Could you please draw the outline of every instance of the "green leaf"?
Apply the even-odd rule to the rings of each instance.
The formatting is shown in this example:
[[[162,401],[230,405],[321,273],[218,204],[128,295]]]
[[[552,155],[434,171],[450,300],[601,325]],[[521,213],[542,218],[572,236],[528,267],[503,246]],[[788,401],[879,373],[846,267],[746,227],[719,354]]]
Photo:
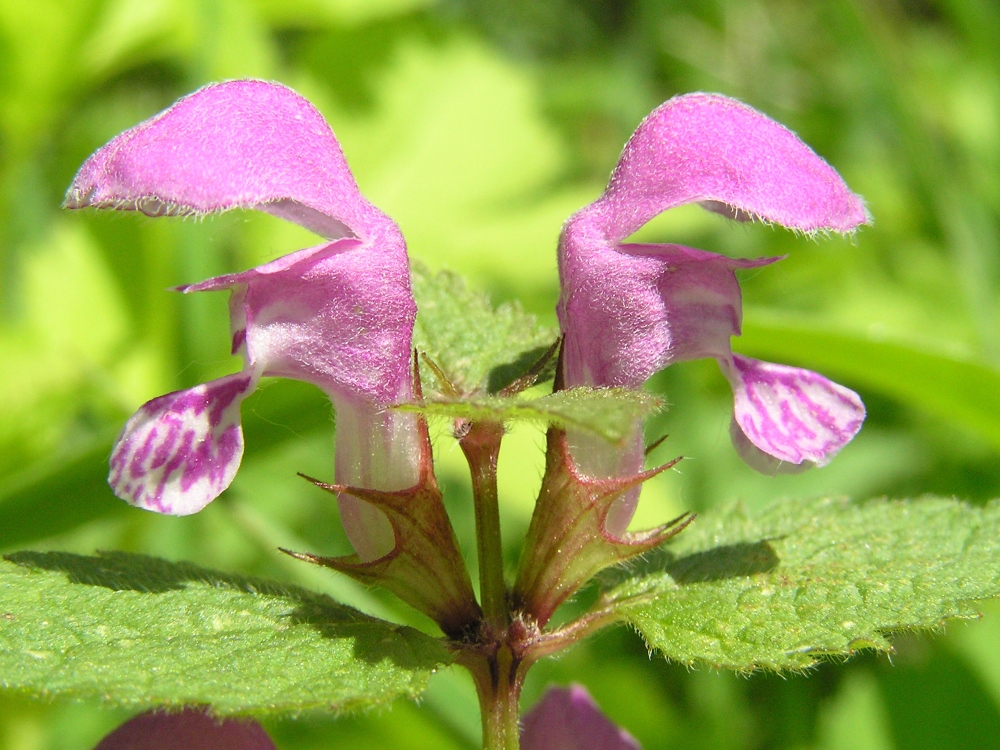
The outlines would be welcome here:
[[[706,513],[641,570],[606,594],[624,618],[669,659],[688,664],[702,662],[739,670],[808,668],[821,656],[849,655],[860,648],[890,649],[887,634],[900,630],[937,628],[947,619],[977,617],[976,601],[1000,595],[1000,500],[978,509],[951,499],[923,499],[914,501],[874,501],[861,505],[845,500],[779,503],[755,518],[749,518],[738,504]]]
[[[505,303],[494,309],[485,295],[468,290],[460,277],[448,271],[433,273],[418,263],[413,263],[413,293],[419,310],[414,333],[414,346],[430,358],[459,392],[465,394],[495,393],[527,372],[559,336],[555,330],[539,325],[535,317],[524,312],[517,303]],[[422,367],[421,373],[426,393],[441,385],[429,368]]]
[[[435,640],[415,630],[372,618],[324,596],[283,584],[129,553],[112,552],[90,557],[60,552],[17,552],[0,561],[0,686],[42,697],[91,698],[137,708],[205,703],[221,714],[295,712],[311,708],[348,709],[381,704],[400,696],[416,697],[435,668],[450,662],[449,653]]]
[[[511,397],[507,398],[489,395],[434,399],[420,404],[408,404],[398,408],[431,415],[479,421],[507,422],[512,421],[526,421],[554,425],[563,429],[582,429],[617,444],[630,434],[636,423],[662,406],[662,400],[651,393],[623,389],[579,387],[554,393],[534,399]]]
[[[779,316],[762,320],[755,313],[753,322],[745,323],[742,337],[734,339],[734,346],[741,352],[783,362],[800,363],[820,370],[829,375],[849,378],[860,386],[866,386],[928,411],[949,422],[964,425],[1000,448],[1000,371],[985,364],[924,350],[904,343],[875,340],[861,335],[784,322]]]

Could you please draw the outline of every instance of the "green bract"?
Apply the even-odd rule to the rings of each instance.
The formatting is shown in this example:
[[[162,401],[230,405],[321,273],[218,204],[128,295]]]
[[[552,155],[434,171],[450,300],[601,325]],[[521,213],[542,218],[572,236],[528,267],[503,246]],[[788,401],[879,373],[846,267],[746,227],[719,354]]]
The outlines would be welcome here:
[[[663,403],[661,399],[649,393],[610,388],[599,389],[580,387],[565,391],[560,391],[534,399],[483,395],[427,400],[423,404],[409,405],[402,408],[427,414],[474,421],[507,422],[524,421],[552,425],[562,429],[572,428],[590,432],[618,444],[627,437],[636,421],[660,409]]]
[[[414,263],[412,272],[413,292],[419,309],[414,332],[414,346],[434,363],[459,394],[494,394],[528,371],[559,336],[556,330],[539,324],[534,316],[524,312],[518,303],[506,303],[494,308],[486,296],[468,289],[460,277],[448,271],[432,273],[419,263]],[[431,368],[421,367],[425,393],[443,389]]]
[[[847,656],[862,648],[891,649],[889,635],[895,631],[938,628],[948,619],[977,617],[977,601],[1000,594],[1000,501],[979,509],[954,500],[927,498],[911,501],[873,501],[862,505],[843,500],[780,503],[752,518],[738,504],[707,513],[631,577],[604,594],[623,618],[641,632],[648,644],[673,661],[689,664],[700,662],[738,670],[807,668],[823,656]]]

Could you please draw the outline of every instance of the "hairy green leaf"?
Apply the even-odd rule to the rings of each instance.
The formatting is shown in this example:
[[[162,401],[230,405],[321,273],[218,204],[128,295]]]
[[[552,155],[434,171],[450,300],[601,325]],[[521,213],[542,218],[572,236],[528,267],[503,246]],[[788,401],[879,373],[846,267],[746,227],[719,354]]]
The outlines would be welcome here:
[[[524,312],[517,303],[505,303],[494,309],[485,295],[468,290],[460,277],[448,271],[433,273],[415,262],[412,273],[414,294],[419,311],[414,332],[414,347],[432,360],[457,392],[464,394],[495,393],[527,373],[558,337],[557,331],[539,325],[535,317]],[[429,368],[423,367],[421,372],[426,392],[446,389]]]
[[[42,697],[99,698],[121,706],[144,707],[209,703],[218,714],[295,712],[312,708],[347,709],[377,705],[401,696],[415,696],[422,691],[431,672],[450,661],[449,653],[434,639],[415,630],[373,618],[323,596],[287,585],[134,554],[111,552],[92,557],[60,552],[17,552],[0,560],[0,686]]]
[[[398,408],[404,410],[473,421],[489,421],[498,422],[525,421],[554,425],[560,428],[585,430],[614,443],[624,440],[631,432],[636,422],[662,407],[662,400],[651,393],[623,389],[579,387],[554,393],[534,399],[483,395],[429,400],[421,404],[408,404]]]
[[[978,509],[951,499],[924,499],[912,501],[873,501],[860,505],[844,500],[780,503],[752,519],[737,505],[704,514],[674,542],[606,594],[627,621],[639,630],[650,646],[681,663],[703,662],[739,670],[807,668],[822,656],[849,655],[860,648],[889,649],[888,633],[900,630],[937,628],[948,618],[977,617],[976,601],[1000,595],[1000,500]]]

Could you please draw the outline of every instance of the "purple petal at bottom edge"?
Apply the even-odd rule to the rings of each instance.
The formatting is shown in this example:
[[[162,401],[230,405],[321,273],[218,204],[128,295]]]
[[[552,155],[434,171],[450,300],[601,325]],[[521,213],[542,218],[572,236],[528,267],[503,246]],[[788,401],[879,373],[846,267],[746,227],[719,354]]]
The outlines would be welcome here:
[[[521,750],[641,750],[639,743],[624,730],[614,724],[603,714],[585,688],[577,683],[566,687],[551,687],[542,698],[524,718],[521,739]]]
[[[729,431],[732,444],[739,458],[748,466],[758,472],[767,476],[788,475],[801,473],[817,466],[815,462],[805,461],[797,464],[782,460],[766,453],[751,442],[739,425],[734,416],[731,420]]]
[[[153,711],[141,714],[128,721],[109,734],[93,750],[277,750],[261,725],[251,720],[235,719],[222,720],[214,718],[200,708],[189,708],[177,713],[168,713]]]

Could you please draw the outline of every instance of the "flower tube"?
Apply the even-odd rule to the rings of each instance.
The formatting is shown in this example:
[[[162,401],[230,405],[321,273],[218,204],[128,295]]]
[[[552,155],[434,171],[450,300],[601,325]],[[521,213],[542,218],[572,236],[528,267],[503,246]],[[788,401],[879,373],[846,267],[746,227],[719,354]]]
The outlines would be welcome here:
[[[135,506],[182,516],[200,510],[230,485],[244,452],[239,405],[266,375],[313,382],[328,395],[336,408],[336,476],[338,484],[389,491],[410,487],[418,480],[420,448],[415,416],[387,408],[412,398],[411,340],[415,315],[405,243],[396,224],[361,195],[330,127],[311,103],[281,84],[245,79],[208,86],[183,99],[164,112],[116,137],[86,161],[67,192],[65,206],[138,210],[152,216],[171,215],[200,216],[236,208],[260,210],[301,225],[327,239],[322,244],[287,255],[255,269],[180,287],[185,292],[229,289],[233,353],[243,356],[242,372],[151,400],[128,421],[113,449],[109,482],[117,495]],[[365,502],[342,492],[338,499],[347,536],[362,560],[374,560],[390,552],[395,544],[391,525],[382,513]]]
[[[558,245],[561,288],[558,315],[564,333],[563,376],[566,387],[582,385],[639,388],[654,373],[678,361],[714,356],[732,386],[735,404],[731,432],[739,454],[751,466],[763,472],[825,464],[859,431],[865,410],[857,394],[807,370],[760,362],[731,352],[730,337],[741,333],[741,297],[735,270],[769,264],[779,259],[738,260],[677,245],[623,244],[624,240],[659,213],[693,201],[731,218],[769,221],[807,234],[822,231],[848,232],[869,220],[863,204],[832,168],[789,130],[740,102],[719,95],[693,94],[671,99],[648,116],[628,142],[603,196],[568,219]],[[570,435],[573,457],[583,472],[599,476],[636,474],[644,458],[639,425],[630,448],[623,452],[582,436]],[[623,534],[634,511],[638,490],[624,496],[608,516],[608,531]]]

